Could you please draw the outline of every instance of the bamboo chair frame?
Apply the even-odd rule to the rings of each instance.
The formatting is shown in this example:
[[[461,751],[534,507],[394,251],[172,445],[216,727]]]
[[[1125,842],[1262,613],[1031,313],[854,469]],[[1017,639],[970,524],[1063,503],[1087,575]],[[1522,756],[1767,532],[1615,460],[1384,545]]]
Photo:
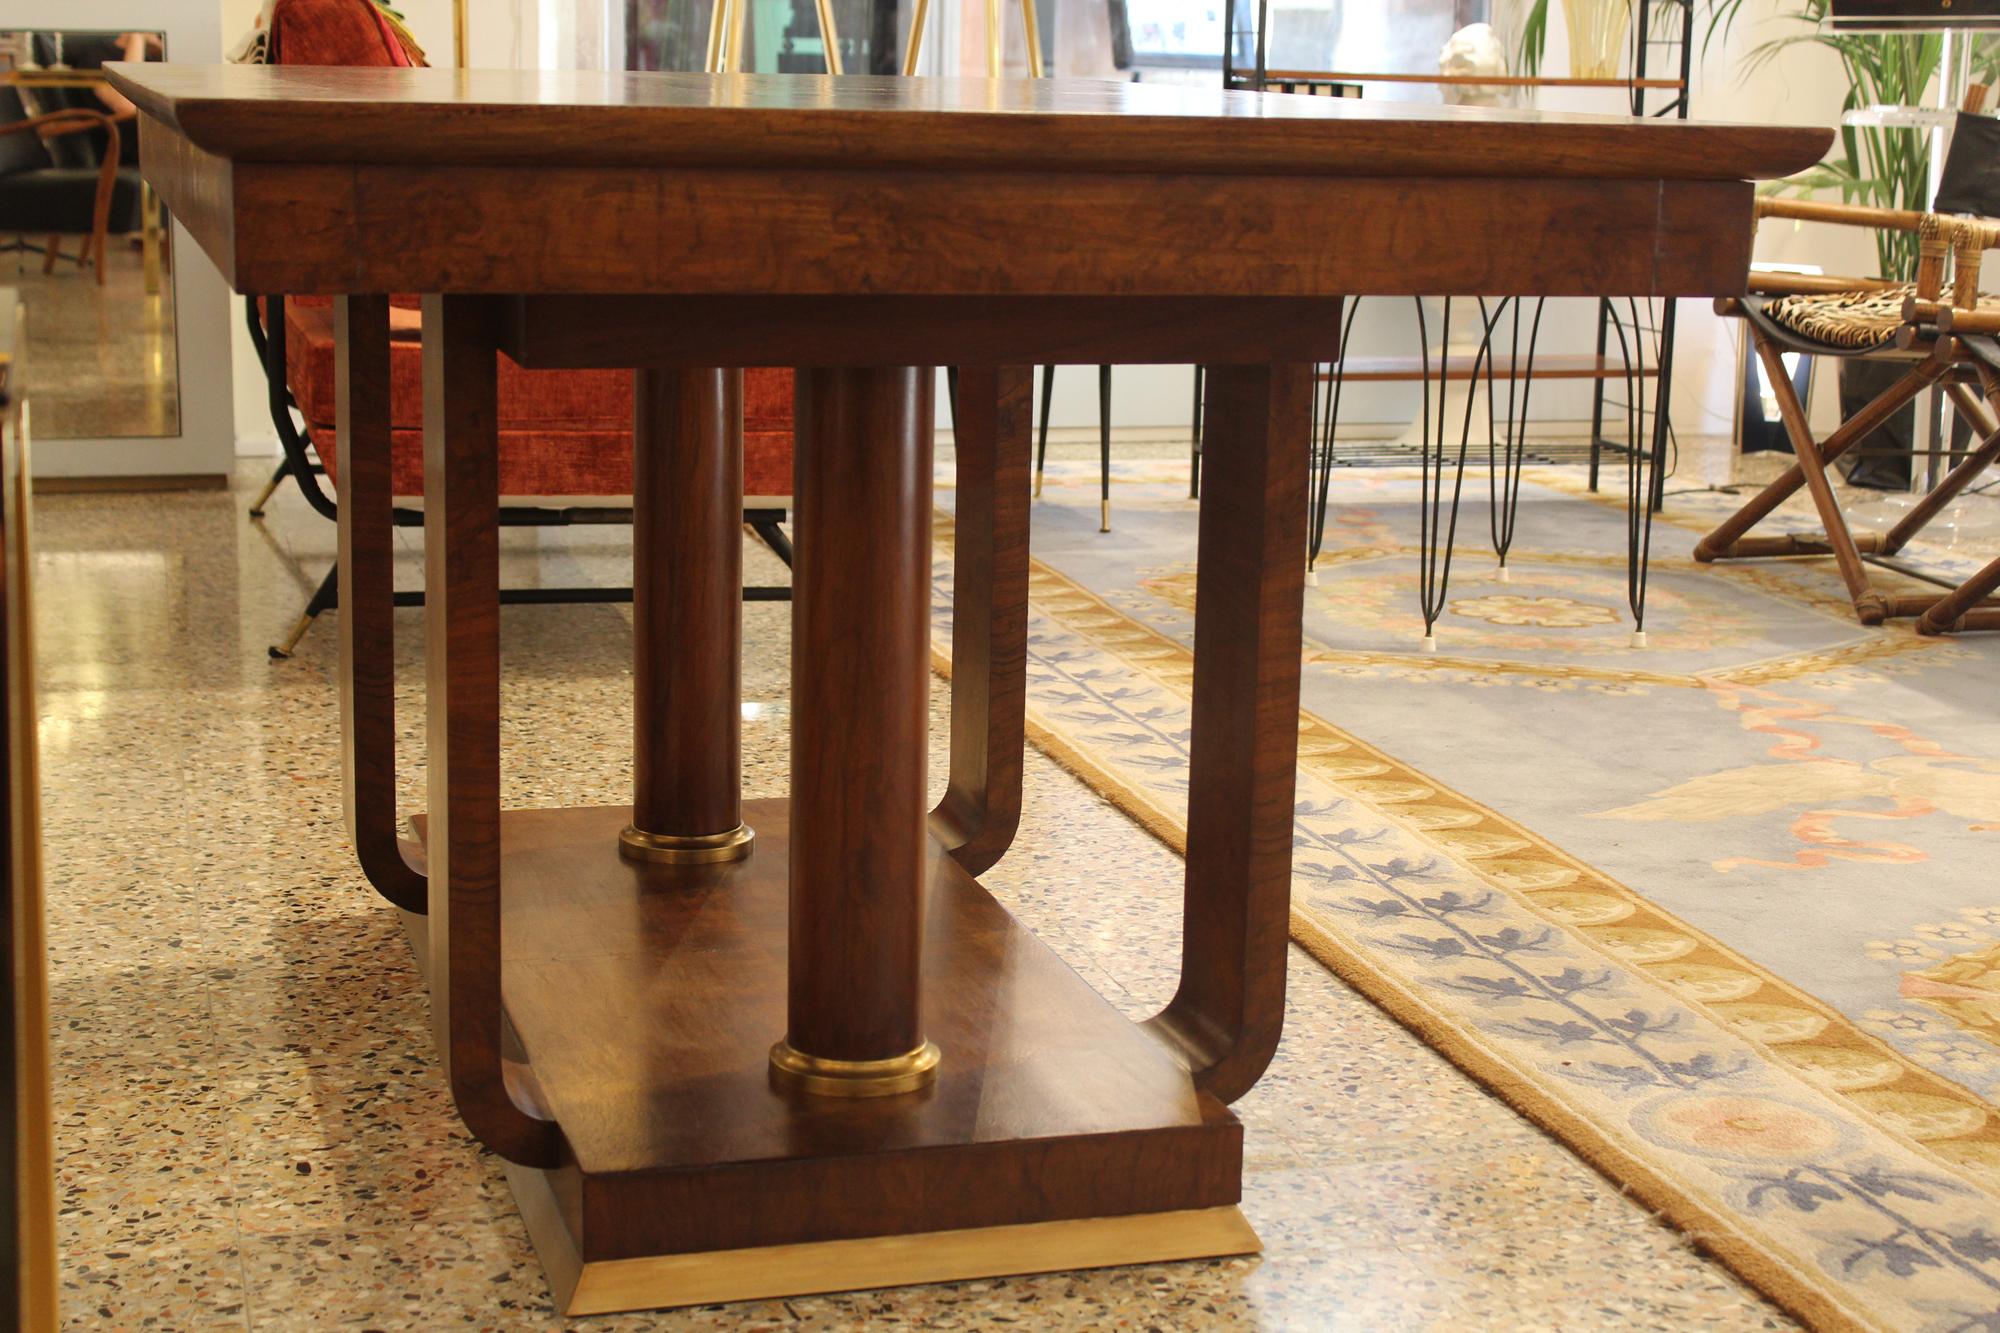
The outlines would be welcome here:
[[[1892,617],[1918,617],[1918,631],[1932,635],[1966,629],[2000,629],[2000,604],[1989,597],[2000,584],[2000,559],[1948,594],[1894,595],[1872,585],[1863,556],[1889,557],[1900,551],[1982,472],[2000,460],[2000,374],[1968,348],[1965,337],[2000,335],[2000,314],[1978,309],[1978,279],[1985,250],[2000,248],[2000,221],[1813,201],[1760,198],[1755,216],[1917,232],[1920,239],[1916,292],[1906,300],[1893,349],[1912,365],[1892,386],[1821,441],[1812,437],[1805,410],[1782,363],[1782,346],[1753,319],[1744,325],[1772,386],[1797,462],[1697,544],[1693,557],[1704,563],[1722,559],[1832,554],[1862,624],[1877,625]],[[1980,440],[1930,493],[1886,533],[1855,535],[1847,523],[1832,485],[1831,464],[1933,384],[1943,388]],[[1833,294],[1887,290],[1901,285],[1880,280],[1753,273],[1746,284],[1747,295]],[[1809,490],[1823,527],[1821,533],[1754,537],[1747,532],[1803,487]],[[1717,313],[1745,317],[1744,299],[1726,296],[1716,301]],[[1853,352],[1858,356],[1885,356],[1887,348]]]

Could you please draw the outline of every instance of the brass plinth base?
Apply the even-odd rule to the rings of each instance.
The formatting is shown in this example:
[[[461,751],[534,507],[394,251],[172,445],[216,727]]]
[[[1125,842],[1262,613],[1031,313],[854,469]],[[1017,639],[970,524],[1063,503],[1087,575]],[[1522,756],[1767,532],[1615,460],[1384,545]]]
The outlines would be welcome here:
[[[1260,1253],[1262,1242],[1235,1206],[741,1249],[589,1261],[581,1260],[545,1173],[508,1164],[505,1169],[560,1311],[570,1317],[1054,1271],[1191,1260]]]
[[[915,1049],[895,1057],[871,1061],[850,1061],[819,1058],[799,1052],[783,1039],[773,1046],[769,1057],[772,1082],[817,1095],[845,1097],[872,1097],[893,1095],[918,1090],[934,1081],[941,1052],[934,1043],[927,1041]]]
[[[722,833],[706,835],[673,835],[649,833],[629,825],[619,835],[621,855],[629,859],[660,863],[692,864],[732,861],[749,856],[754,840],[754,831],[748,824],[740,824],[735,828]]]

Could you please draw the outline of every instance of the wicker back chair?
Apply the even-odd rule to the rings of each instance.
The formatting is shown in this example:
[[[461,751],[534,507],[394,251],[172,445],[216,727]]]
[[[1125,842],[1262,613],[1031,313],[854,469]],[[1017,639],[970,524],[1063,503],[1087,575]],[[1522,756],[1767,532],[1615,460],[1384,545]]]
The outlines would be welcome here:
[[[2000,161],[1991,160],[2000,123],[1977,115],[1986,91],[1978,86],[1968,100],[1937,202],[1944,211],[1922,212],[1774,198],[1759,199],[1755,216],[1910,232],[1918,236],[1919,258],[1915,282],[1752,272],[1743,295],[1717,299],[1717,313],[1741,318],[1778,403],[1797,462],[1695,546],[1696,560],[1832,554],[1862,623],[1874,625],[1893,617],[1918,616],[1920,630],[1931,634],[1969,628],[2000,628],[2000,606],[1986,600],[2000,580],[2000,560],[1948,594],[1898,595],[1878,589],[1870,581],[1865,555],[1883,559],[1899,552],[1982,472],[2000,459],[2000,310],[1982,306],[1978,291],[1983,255],[2000,241]],[[1940,483],[1885,533],[1852,533],[1832,485],[1832,465],[1933,385],[1942,387],[1979,439]],[[1788,350],[1816,356],[1894,360],[1907,366],[1903,374],[1823,440],[1815,440],[1783,357]],[[1808,489],[1822,524],[1822,532],[1759,536],[1746,535],[1802,487]]]

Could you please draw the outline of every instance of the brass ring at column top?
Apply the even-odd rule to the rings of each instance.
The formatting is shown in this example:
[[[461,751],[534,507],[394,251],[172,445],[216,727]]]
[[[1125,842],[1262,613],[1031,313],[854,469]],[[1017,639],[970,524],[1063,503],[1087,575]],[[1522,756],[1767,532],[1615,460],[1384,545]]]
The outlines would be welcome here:
[[[795,1050],[786,1039],[773,1045],[770,1054],[770,1076],[774,1083],[819,1095],[849,1097],[885,1096],[918,1090],[934,1082],[940,1057],[939,1048],[929,1040],[903,1055],[876,1060],[854,1061],[815,1057]]]
[[[629,859],[651,862],[687,864],[720,862],[741,859],[749,856],[754,840],[754,830],[746,824],[740,824],[735,828],[721,833],[705,835],[675,835],[650,833],[629,825],[620,833],[620,854]]]

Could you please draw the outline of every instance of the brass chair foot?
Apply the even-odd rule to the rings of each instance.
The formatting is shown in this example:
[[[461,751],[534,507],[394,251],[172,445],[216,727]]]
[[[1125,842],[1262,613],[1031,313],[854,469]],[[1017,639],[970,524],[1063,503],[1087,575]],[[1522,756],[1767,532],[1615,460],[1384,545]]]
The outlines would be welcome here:
[[[315,616],[305,613],[298,621],[280,645],[274,645],[268,648],[269,656],[274,660],[285,660],[290,658],[297,646],[314,622]]]
[[[1101,501],[1100,508],[1100,533],[1107,533],[1111,532],[1110,519],[1110,501],[1106,499]]]
[[[281,481],[275,476],[267,482],[248,510],[249,515],[253,518],[264,518],[265,507],[275,492]]]
[[[1033,493],[1034,498],[1040,498],[1043,490],[1043,472],[1039,467],[1036,471],[1034,480]]]

